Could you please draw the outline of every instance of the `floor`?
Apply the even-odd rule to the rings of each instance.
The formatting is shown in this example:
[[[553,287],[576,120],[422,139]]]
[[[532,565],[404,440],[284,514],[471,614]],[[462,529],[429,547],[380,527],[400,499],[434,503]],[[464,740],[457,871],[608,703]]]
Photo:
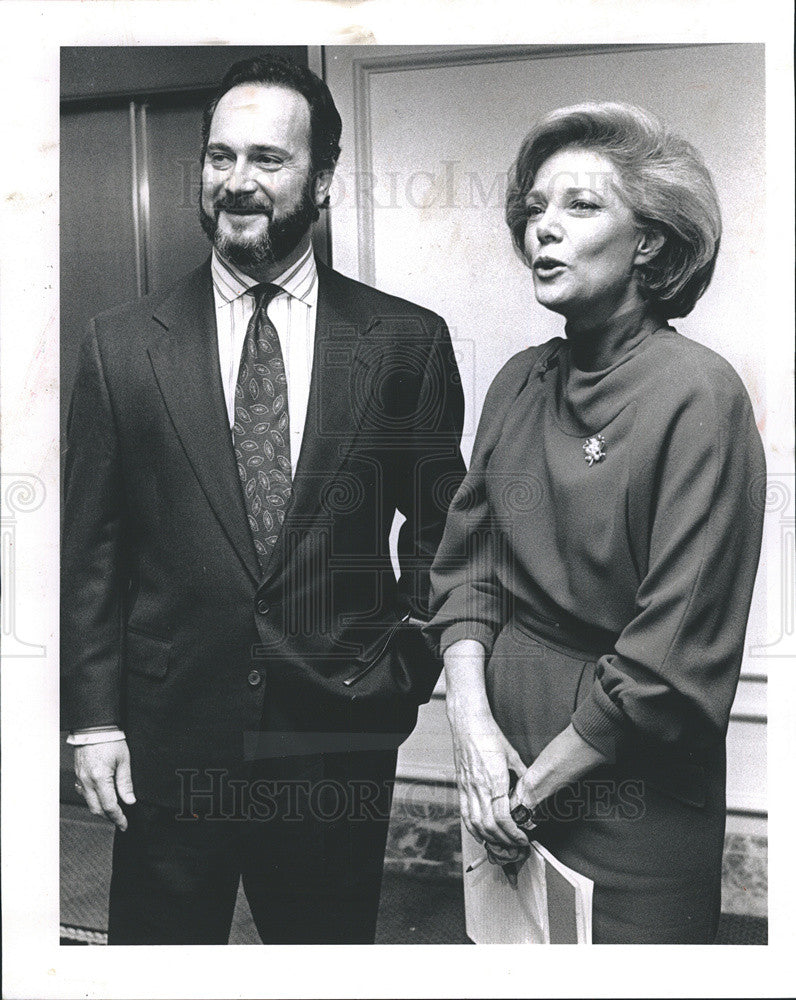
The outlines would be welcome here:
[[[106,906],[111,855],[112,829],[106,822],[92,817],[83,806],[64,805],[62,809],[61,844],[62,895],[61,904],[61,940],[63,944],[105,944]],[[387,870],[385,874],[380,905],[376,942],[384,944],[421,944],[468,943],[465,930],[461,883],[455,880],[413,876]],[[765,944],[767,940],[767,922],[765,918],[724,913],[722,917],[717,944]],[[245,899],[240,893],[230,943],[257,944],[258,940]]]

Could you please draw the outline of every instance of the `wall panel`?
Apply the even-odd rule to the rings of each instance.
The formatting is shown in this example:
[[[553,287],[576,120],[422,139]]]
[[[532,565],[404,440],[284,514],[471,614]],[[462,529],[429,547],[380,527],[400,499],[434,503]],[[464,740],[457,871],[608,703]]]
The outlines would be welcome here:
[[[148,269],[150,290],[156,290],[170,283],[206,258],[211,247],[198,221],[199,187],[201,178],[199,125],[203,100],[195,99],[179,106],[152,104],[146,108],[144,136],[147,148],[149,187],[149,214]]]
[[[65,415],[74,374],[78,347],[91,316],[137,296],[136,256],[131,175],[132,150],[129,106],[122,105],[105,109],[70,111],[62,116],[60,210],[61,214],[60,280],[61,300],[61,408]]]

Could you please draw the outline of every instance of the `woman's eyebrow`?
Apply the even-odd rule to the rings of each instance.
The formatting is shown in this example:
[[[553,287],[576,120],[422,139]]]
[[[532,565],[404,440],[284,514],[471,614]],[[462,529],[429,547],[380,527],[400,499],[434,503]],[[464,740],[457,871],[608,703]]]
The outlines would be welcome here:
[[[597,197],[601,196],[600,192],[595,188],[588,185],[575,185],[564,189],[561,193],[565,196],[571,196],[577,194],[587,193]],[[533,198],[543,199],[547,196],[542,192],[534,188],[529,191],[526,195],[526,199],[529,200]]]

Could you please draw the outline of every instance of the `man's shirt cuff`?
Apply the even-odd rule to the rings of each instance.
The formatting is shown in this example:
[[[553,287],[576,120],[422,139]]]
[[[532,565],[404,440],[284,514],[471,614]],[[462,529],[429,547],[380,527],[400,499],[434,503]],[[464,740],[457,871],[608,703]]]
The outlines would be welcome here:
[[[125,733],[119,729],[114,728],[112,729],[104,729],[81,731],[70,733],[67,737],[67,743],[75,746],[79,746],[119,741],[126,739]]]

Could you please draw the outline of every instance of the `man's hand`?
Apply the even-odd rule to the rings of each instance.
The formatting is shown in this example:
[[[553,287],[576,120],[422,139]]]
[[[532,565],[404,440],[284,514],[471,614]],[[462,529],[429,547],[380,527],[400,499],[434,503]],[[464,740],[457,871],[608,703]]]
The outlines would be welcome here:
[[[104,815],[122,831],[127,830],[127,820],[116,797],[126,804],[135,803],[131,774],[130,755],[126,739],[118,741],[84,745],[75,748],[75,758],[76,790],[83,796],[90,811],[96,815]]]

